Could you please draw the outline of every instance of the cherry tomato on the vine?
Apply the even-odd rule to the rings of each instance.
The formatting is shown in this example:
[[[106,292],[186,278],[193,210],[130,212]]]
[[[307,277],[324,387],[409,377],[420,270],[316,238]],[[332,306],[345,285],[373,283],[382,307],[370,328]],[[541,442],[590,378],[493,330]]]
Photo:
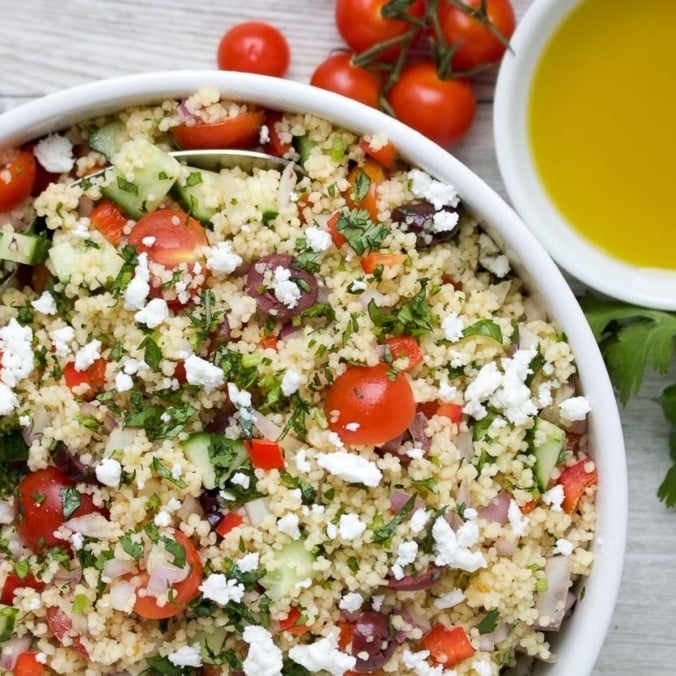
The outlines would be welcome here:
[[[351,54],[340,52],[331,56],[319,65],[313,74],[310,81],[312,85],[338,93],[373,107],[379,107],[379,100],[381,89],[381,83],[379,78],[367,69],[353,64]]]
[[[23,149],[10,161],[0,167],[0,212],[10,211],[19,205],[24,199],[30,195],[36,179],[37,164],[30,149]]]
[[[69,519],[100,511],[94,504],[91,495],[79,492],[76,487],[76,482],[54,467],[50,467],[29,473],[20,482],[18,488],[18,500],[17,529],[25,544],[36,553],[43,553],[46,549],[56,546],[67,546],[67,541],[56,537],[53,533]]]
[[[470,82],[463,78],[441,79],[432,60],[424,60],[412,64],[403,69],[401,75],[390,91],[388,99],[396,117],[442,146],[447,147],[461,139],[468,131],[475,117],[476,111],[476,98]]]
[[[382,444],[402,434],[412,422],[416,412],[416,407],[411,386],[406,376],[402,373],[392,373],[390,364],[380,363],[373,367],[349,366],[345,372],[337,378],[328,390],[325,407],[330,429],[338,434],[346,444]]]
[[[290,61],[290,49],[286,38],[278,28],[268,23],[256,21],[248,21],[236,25],[224,34],[219,44],[217,55],[218,65],[220,69],[262,74],[280,77],[284,76],[288,69]]]
[[[357,53],[363,52],[380,43],[401,37],[411,30],[416,28],[415,24],[407,18],[421,20],[425,12],[425,0],[413,0],[412,4],[406,9],[404,19],[387,16],[388,7],[392,8],[394,4],[388,0],[337,0],[335,8],[335,19],[338,30],[345,42]],[[377,58],[384,61],[396,59],[401,50],[401,46],[395,44],[378,53]]]
[[[446,1],[439,2],[438,18],[441,30],[447,42],[455,48],[452,58],[452,67],[458,70],[465,70],[495,63],[502,57],[507,47],[507,42],[511,37],[516,27],[516,16],[510,0],[486,0],[486,11],[490,24]],[[464,0],[465,4],[476,10],[480,9],[483,0]]]

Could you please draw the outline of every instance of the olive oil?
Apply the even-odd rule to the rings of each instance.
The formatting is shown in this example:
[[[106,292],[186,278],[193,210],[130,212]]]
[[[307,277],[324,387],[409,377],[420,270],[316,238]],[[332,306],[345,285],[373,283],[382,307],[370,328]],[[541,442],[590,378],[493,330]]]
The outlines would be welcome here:
[[[618,259],[642,267],[676,270],[676,0],[582,0],[551,38],[535,74],[529,100],[529,132],[532,151],[539,174],[557,208],[581,234]]]

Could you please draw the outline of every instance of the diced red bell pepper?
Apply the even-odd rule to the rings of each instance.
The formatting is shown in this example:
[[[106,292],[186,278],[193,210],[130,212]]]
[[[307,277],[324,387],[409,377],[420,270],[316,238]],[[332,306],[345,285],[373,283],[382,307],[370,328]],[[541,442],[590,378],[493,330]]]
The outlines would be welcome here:
[[[283,141],[280,136],[279,132],[277,128],[277,123],[282,119],[283,115],[281,112],[268,110],[266,114],[266,124],[268,128],[269,136],[269,142],[267,145],[268,152],[277,156],[283,156],[293,148],[291,141]]]
[[[251,439],[245,443],[253,464],[255,468],[266,470],[279,469],[283,469],[285,466],[284,454],[281,446],[278,442],[265,439]]]
[[[119,244],[122,238],[124,228],[129,220],[119,206],[108,200],[102,200],[96,204],[90,216],[91,223],[96,229],[100,231],[109,242],[115,246]]]
[[[244,522],[244,517],[236,511],[228,511],[223,514],[223,516],[214,529],[216,533],[222,537],[224,537],[233,530]]]
[[[20,589],[25,588],[29,588],[40,591],[44,588],[44,583],[36,578],[32,573],[23,578],[16,573],[10,572],[5,580],[0,597],[0,603],[9,606],[13,605],[16,592]]]
[[[522,514],[526,515],[532,512],[538,505],[538,501],[534,499],[535,500],[531,500],[520,507],[520,510]]]
[[[379,147],[374,146],[372,138],[362,137],[359,144],[363,151],[369,156],[374,159],[388,169],[392,169],[398,156],[398,152],[396,147],[393,142],[388,140],[385,144]]]
[[[418,342],[413,336],[396,336],[388,338],[384,341],[389,348],[393,359],[397,359],[405,357],[408,358],[408,369],[411,369],[423,363],[423,355]]]
[[[272,349],[276,351],[279,345],[279,340],[278,336],[273,335],[269,335],[263,337],[260,342],[261,348],[268,348]]]
[[[589,459],[584,459],[564,470],[556,483],[563,485],[564,499],[562,506],[565,512],[570,514],[576,511],[580,500],[587,487],[598,483],[598,473],[594,462]]]
[[[346,237],[338,228],[338,223],[341,216],[341,212],[337,211],[327,220],[327,226],[333,242],[337,248],[341,248],[348,241]]]
[[[105,377],[108,361],[103,358],[99,358],[86,370],[77,370],[75,366],[75,362],[71,362],[66,365],[63,370],[63,375],[67,386],[72,390],[86,384],[88,388],[82,396],[87,399],[92,399],[103,390],[106,381]]]
[[[438,623],[433,626],[431,630],[422,640],[423,647],[429,651],[432,661],[442,666],[452,668],[474,655],[475,650],[470,641],[464,628],[459,626],[451,627]]]
[[[292,606],[286,618],[279,621],[279,626],[280,630],[296,635],[301,635],[305,633],[310,629],[309,625],[302,623],[302,614],[299,608],[295,606]]]
[[[54,636],[59,642],[84,655],[88,655],[87,650],[81,641],[81,637],[73,632],[73,627],[71,618],[58,606],[48,606],[46,612],[47,625]]]
[[[28,651],[20,654],[18,657],[12,672],[14,676],[42,676],[47,674],[47,668],[39,659],[39,653],[34,651]]]
[[[407,258],[406,254],[389,253],[379,252],[372,252],[361,257],[361,265],[364,272],[368,274],[374,273],[378,266],[393,267],[402,265]]]
[[[435,414],[449,418],[454,423],[459,423],[462,421],[464,412],[462,404],[451,402],[446,403],[440,403],[438,408]]]

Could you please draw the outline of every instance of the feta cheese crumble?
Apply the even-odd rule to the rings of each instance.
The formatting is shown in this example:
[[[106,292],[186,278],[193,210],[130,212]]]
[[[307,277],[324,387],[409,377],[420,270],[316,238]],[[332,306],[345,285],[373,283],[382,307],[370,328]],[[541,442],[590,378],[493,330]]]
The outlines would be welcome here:
[[[246,676],[280,676],[283,668],[283,656],[281,651],[274,642],[271,634],[264,627],[253,625],[245,626],[242,636],[243,640],[249,645],[248,653],[242,664],[243,669]]]
[[[192,667],[196,668],[202,666],[201,651],[201,647],[199,643],[196,643],[190,646],[183,646],[177,650],[168,654],[167,658],[174,666],[181,667]]]
[[[39,298],[32,301],[31,304],[34,309],[42,314],[49,315],[53,315],[57,314],[57,308],[55,300],[51,293],[48,291],[44,291]]]
[[[353,669],[356,664],[356,658],[338,650],[338,629],[333,629],[327,636],[311,644],[299,644],[292,647],[288,654],[291,659],[313,673],[327,671],[333,676],[343,676],[345,671]]]
[[[454,187],[436,180],[424,171],[417,169],[411,169],[408,173],[409,184],[411,191],[415,197],[422,198],[433,204],[437,212],[446,206],[455,207],[459,204],[459,197]]]
[[[277,300],[284,304],[287,308],[292,309],[297,306],[301,296],[301,292],[298,286],[291,279],[291,274],[290,270],[282,266],[278,266],[273,270],[272,290]]]
[[[161,298],[155,298],[149,301],[147,305],[135,313],[135,320],[141,324],[145,324],[148,328],[152,329],[156,328],[169,318],[169,309],[166,301]]]
[[[331,453],[319,453],[317,456],[317,461],[320,466],[331,474],[351,483],[361,483],[369,487],[375,487],[379,485],[382,479],[382,473],[378,468],[375,463],[355,454],[345,451],[335,451]]]
[[[225,381],[225,376],[224,372],[221,368],[202,358],[192,354],[185,359],[184,363],[187,382],[193,385],[201,386],[208,392],[216,389],[222,386]]]
[[[94,339],[79,349],[75,356],[75,369],[78,371],[85,371],[93,365],[101,356],[101,350],[102,344],[100,340]]]
[[[122,467],[119,461],[113,458],[103,458],[98,464],[95,469],[96,479],[102,484],[109,487],[115,488],[119,487],[122,474]]]
[[[591,409],[591,408],[586,398],[582,396],[578,396],[574,397],[570,397],[562,402],[559,407],[562,418],[572,421],[577,421],[584,420]]]
[[[245,592],[244,586],[238,581],[231,579],[227,579],[225,575],[220,573],[212,573],[203,581],[199,588],[205,598],[212,600],[220,605],[226,606],[230,601],[241,602]]]
[[[230,242],[224,241],[217,244],[209,249],[206,260],[206,267],[217,277],[222,278],[233,273],[238,268],[242,265],[243,259],[237,254],[232,251],[232,246]]]
[[[438,517],[432,527],[432,534],[435,545],[435,564],[439,566],[449,566],[469,572],[474,572],[479,569],[487,566],[487,562],[482,552],[473,552],[468,548],[476,544],[479,538],[478,526],[474,520],[467,521],[459,527],[457,533],[453,530],[448,522],[442,517]],[[464,510],[466,515],[469,510]]]
[[[34,148],[33,153],[42,167],[48,172],[58,174],[68,172],[73,168],[75,161],[73,154],[73,144],[69,139],[62,135],[54,134],[50,134],[39,141]]]

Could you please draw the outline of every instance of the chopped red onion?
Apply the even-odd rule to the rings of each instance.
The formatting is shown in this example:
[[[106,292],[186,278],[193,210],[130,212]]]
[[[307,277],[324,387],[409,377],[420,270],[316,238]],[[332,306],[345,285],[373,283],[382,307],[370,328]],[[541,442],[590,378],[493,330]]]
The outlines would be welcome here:
[[[495,646],[499,643],[507,639],[510,635],[510,628],[508,624],[504,622],[500,622],[496,627],[493,632],[486,634],[480,635],[479,640],[479,649],[482,651],[490,652],[494,650]]]
[[[31,645],[31,636],[25,636],[18,638],[11,638],[3,644],[0,660],[0,666],[3,670],[12,671],[16,664],[19,655],[29,650]]]
[[[135,567],[133,561],[118,559],[111,559],[106,561],[102,570],[102,576],[111,580],[117,578],[121,577],[133,571]]]
[[[417,612],[408,605],[404,605],[394,610],[393,615],[401,617],[405,626],[395,632],[394,636],[396,643],[401,643],[407,640],[419,641],[423,637],[431,630],[431,624],[429,619],[425,616]]]
[[[508,491],[501,490],[493,500],[479,510],[479,516],[487,521],[498,523],[503,526],[508,520],[508,510],[512,497]]]
[[[181,568],[169,563],[154,565],[152,570],[149,569],[150,574],[146,589],[148,594],[159,597],[167,593],[170,586],[185,579],[189,572],[188,566]]]
[[[546,559],[545,573],[548,586],[547,590],[537,594],[535,606],[538,613],[538,619],[534,628],[545,631],[555,631],[559,629],[566,612],[567,603],[572,573],[572,560],[570,556],[553,556]]]
[[[495,540],[494,545],[497,555],[503,557],[510,557],[514,554],[516,550],[516,546],[514,543],[507,540],[503,538],[499,538]]]
[[[293,203],[293,192],[295,188],[297,179],[294,163],[289,163],[282,172],[280,179],[278,197],[278,207],[280,211],[288,210]]]
[[[113,609],[121,611],[128,611],[135,601],[136,599],[135,595],[136,587],[131,581],[122,579],[116,582],[110,587],[110,603]]]
[[[452,439],[462,458],[466,460],[471,460],[474,454],[472,430],[462,430]]]
[[[270,513],[267,498],[258,498],[245,503],[244,508],[249,523],[254,527],[258,527]]]
[[[413,495],[401,489],[394,488],[390,496],[390,505],[391,511],[396,515],[410,499]],[[421,498],[417,498],[414,505],[414,510],[423,508],[425,504]]]
[[[431,439],[425,432],[428,422],[427,418],[422,412],[418,411],[415,416],[408,429],[408,430],[411,435],[414,445],[420,447],[424,451],[428,451],[431,446]]]
[[[65,527],[74,532],[79,533],[84,536],[100,539],[105,538],[110,534],[110,522],[101,514],[97,512],[93,512],[82,516],[72,518],[64,523]]]

